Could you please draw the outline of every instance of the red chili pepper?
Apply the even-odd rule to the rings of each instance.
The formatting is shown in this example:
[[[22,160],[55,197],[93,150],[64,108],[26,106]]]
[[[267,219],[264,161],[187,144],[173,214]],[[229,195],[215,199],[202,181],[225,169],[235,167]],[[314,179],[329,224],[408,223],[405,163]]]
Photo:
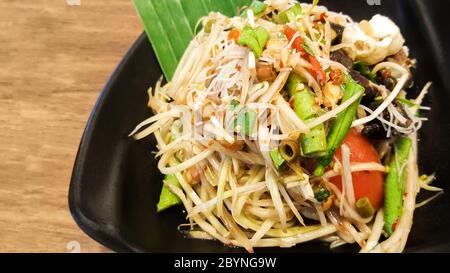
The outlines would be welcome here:
[[[326,75],[317,59],[313,56],[308,54],[304,48],[303,49],[304,40],[299,36],[297,37],[296,37],[292,44],[292,48],[296,49],[300,53],[302,57],[306,59],[307,58],[310,63],[311,63],[312,67],[309,71],[317,80],[320,84],[324,84],[326,80]],[[284,33],[290,42],[292,40],[296,33],[296,31],[287,25],[285,25],[284,28]]]
[[[316,25],[320,22],[324,23],[326,18],[329,16],[324,12],[319,15],[319,19],[317,19],[313,21],[314,25],[314,26],[318,26]]]
[[[308,54],[307,53],[303,47],[304,40],[299,36],[298,37],[297,36],[292,44],[292,48],[296,49],[299,53],[300,52],[302,57],[304,57]],[[284,28],[284,33],[290,42],[292,40],[296,33],[296,30],[293,29],[287,25],[285,25]]]
[[[392,229],[395,230],[399,222],[398,219],[393,223],[395,224],[392,224]]]
[[[326,75],[319,62],[314,56],[308,55],[309,62],[311,63],[312,67],[309,71],[310,71],[320,84],[324,84],[326,80]]]

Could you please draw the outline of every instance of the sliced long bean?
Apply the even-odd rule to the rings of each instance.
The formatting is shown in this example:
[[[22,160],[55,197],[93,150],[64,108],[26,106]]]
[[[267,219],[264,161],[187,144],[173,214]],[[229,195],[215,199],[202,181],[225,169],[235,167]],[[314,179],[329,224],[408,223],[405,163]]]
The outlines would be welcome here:
[[[293,140],[283,140],[280,144],[279,149],[278,149],[281,156],[285,161],[289,162],[293,160],[299,155],[300,151],[299,145],[297,141]]]
[[[294,110],[299,118],[303,121],[306,122],[317,117],[320,109],[316,103],[315,97],[310,88],[305,85],[303,79],[299,76],[295,74],[291,74],[288,80],[287,85],[288,92],[294,100]],[[309,133],[300,135],[299,140],[302,148],[301,151],[302,155],[306,157],[318,157],[323,156],[327,148],[326,134],[324,124],[321,124],[311,129]]]
[[[169,188],[164,184],[161,191],[159,201],[157,205],[157,212],[160,212],[171,207],[176,205],[181,204],[181,200],[178,197],[178,196],[171,192]],[[179,182],[175,175],[166,175],[164,180],[169,183],[171,183],[178,187],[180,186]]]
[[[241,46],[246,46],[250,48],[254,53],[256,58],[259,58],[269,38],[269,33],[266,29],[262,27],[252,28],[248,26],[245,26],[243,30],[238,39],[237,43]]]
[[[278,171],[281,167],[285,162],[285,161],[279,152],[279,150],[277,147],[270,152],[270,155],[275,166]]]
[[[294,110],[297,114],[301,120],[306,121],[317,117],[317,113],[315,95],[314,95],[309,87],[305,87],[304,89],[295,93],[294,98]]]
[[[247,18],[247,12],[249,9],[253,11],[254,15],[257,16],[265,12],[266,8],[267,8],[267,4],[257,0],[253,0],[249,7],[248,8],[243,10],[241,14],[241,15],[243,18]]]
[[[384,205],[385,215],[384,217],[385,221],[385,229],[389,237],[394,231],[396,222],[402,213],[403,202],[404,184],[406,174],[405,167],[408,159],[412,144],[411,139],[405,137],[399,139],[395,144],[394,154],[389,164],[389,171],[385,183],[385,201]]]
[[[280,23],[286,23],[290,22],[291,23],[296,21],[298,16],[302,14],[302,8],[300,3],[296,3],[296,4],[287,10],[280,13],[278,17],[279,24]]]
[[[346,110],[342,112],[338,115],[329,132],[327,137],[327,141],[328,147],[326,153],[324,157],[320,162],[314,173],[315,176],[319,176],[323,175],[325,169],[330,163],[336,151],[340,146],[345,138],[350,128],[361,100],[362,96],[359,99],[349,106]],[[351,77],[347,77],[347,82],[344,89],[344,94],[342,102],[344,102],[359,93],[364,94],[364,87],[356,83]]]
[[[286,84],[286,88],[288,92],[290,97],[292,97],[299,91],[303,90],[305,80],[301,77],[298,75],[294,73],[291,73]]]

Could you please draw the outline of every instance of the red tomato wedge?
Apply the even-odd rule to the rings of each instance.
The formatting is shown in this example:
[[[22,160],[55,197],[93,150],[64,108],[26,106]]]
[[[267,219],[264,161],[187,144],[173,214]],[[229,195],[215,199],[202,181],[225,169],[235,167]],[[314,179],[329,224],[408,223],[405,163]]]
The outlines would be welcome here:
[[[352,172],[352,178],[355,196],[355,201],[363,197],[367,197],[370,201],[375,210],[380,208],[383,203],[384,190],[383,173],[376,171],[362,171],[360,172]],[[371,162],[380,163],[380,159],[377,152],[367,139],[354,129],[352,128],[347,135],[343,143],[349,147],[350,151],[350,163],[367,163]],[[331,183],[332,183],[342,190],[342,180],[341,175],[330,179]],[[340,161],[342,160],[341,149],[337,149],[336,156]]]

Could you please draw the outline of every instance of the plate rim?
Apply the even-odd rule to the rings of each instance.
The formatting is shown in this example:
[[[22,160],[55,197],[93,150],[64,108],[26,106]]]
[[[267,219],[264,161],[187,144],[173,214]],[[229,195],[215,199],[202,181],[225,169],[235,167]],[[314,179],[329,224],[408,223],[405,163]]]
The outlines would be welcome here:
[[[96,228],[94,222],[85,216],[80,206],[80,188],[86,155],[90,145],[90,140],[92,136],[92,125],[95,124],[98,116],[98,110],[101,109],[110,93],[111,87],[114,86],[118,78],[131,60],[139,46],[149,41],[144,30],[133,43],[107,80],[100,93],[92,109],[87,121],[79,144],[72,171],[68,194],[68,203],[70,214],[80,229],[93,239],[102,245],[116,252],[143,252],[143,250],[131,245],[120,238],[119,231],[114,228],[107,230]]]

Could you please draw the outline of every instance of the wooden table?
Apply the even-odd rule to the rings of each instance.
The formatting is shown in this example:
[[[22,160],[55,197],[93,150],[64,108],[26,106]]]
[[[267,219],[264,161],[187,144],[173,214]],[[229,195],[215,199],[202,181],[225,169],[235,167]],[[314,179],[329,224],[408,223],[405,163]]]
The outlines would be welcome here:
[[[0,227],[0,252],[68,252],[67,246],[79,244],[81,252],[103,252],[108,250],[91,239],[80,230],[73,220],[68,209],[67,194],[73,163],[85,124],[102,87],[118,62],[142,30],[131,0],[81,0],[81,6],[69,6],[65,0],[44,0],[20,1],[0,0]]]

